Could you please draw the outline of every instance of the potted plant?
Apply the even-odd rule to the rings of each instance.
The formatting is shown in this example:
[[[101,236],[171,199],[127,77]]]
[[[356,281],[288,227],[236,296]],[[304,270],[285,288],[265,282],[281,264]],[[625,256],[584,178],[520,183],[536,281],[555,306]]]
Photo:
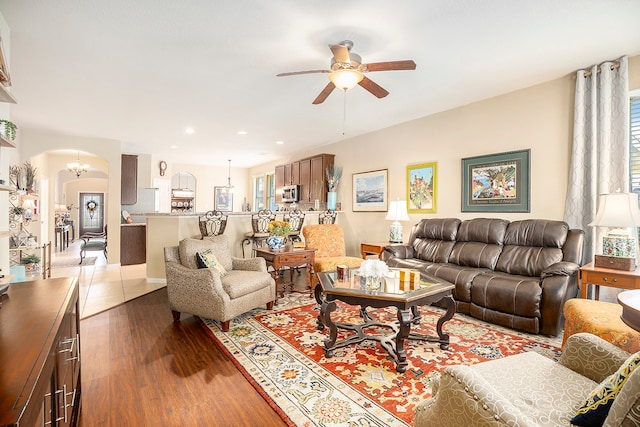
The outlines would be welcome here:
[[[29,272],[36,271],[37,271],[38,267],[38,265],[41,259],[39,255],[33,254],[25,254],[21,259],[21,264],[25,266],[25,271]]]
[[[14,140],[16,136],[17,126],[13,123],[10,121],[2,119],[0,119],[0,133],[5,136],[8,140],[12,141]]]
[[[32,165],[28,160],[23,165],[24,172],[25,176],[25,181],[27,193],[32,194],[35,192],[34,189],[35,179],[37,171],[37,168]]]
[[[11,213],[13,214],[15,222],[16,221],[22,221],[22,218],[26,211],[26,209],[21,206],[15,206],[11,208]]]

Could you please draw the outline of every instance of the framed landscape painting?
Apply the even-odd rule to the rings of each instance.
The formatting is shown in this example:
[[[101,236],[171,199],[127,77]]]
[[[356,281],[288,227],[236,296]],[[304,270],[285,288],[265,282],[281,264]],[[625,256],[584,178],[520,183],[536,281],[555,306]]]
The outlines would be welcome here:
[[[353,174],[353,190],[352,211],[365,211],[386,212],[388,199],[387,192],[387,169],[379,170]]]
[[[227,191],[226,187],[220,186],[214,186],[214,209],[224,212],[231,212],[233,209],[233,194]]]
[[[407,166],[407,209],[409,213],[436,213],[436,182],[437,162],[427,163]]]
[[[462,212],[530,212],[530,149],[517,151],[466,158],[462,158]]]

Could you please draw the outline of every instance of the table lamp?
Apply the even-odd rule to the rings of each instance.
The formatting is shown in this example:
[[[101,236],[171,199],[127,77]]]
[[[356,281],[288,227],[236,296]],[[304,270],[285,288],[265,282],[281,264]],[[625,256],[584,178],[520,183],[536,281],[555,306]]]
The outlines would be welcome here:
[[[618,192],[609,194],[601,194],[596,216],[589,226],[606,227],[614,228],[603,238],[603,255],[609,257],[627,257],[633,259],[633,266],[629,265],[628,268],[617,268],[620,269],[635,269],[636,247],[636,227],[640,226],[640,211],[638,208],[638,195],[634,193],[625,193]],[[616,263],[609,260],[607,267],[614,268]],[[629,236],[627,228],[634,227],[633,235]]]
[[[30,219],[33,217],[34,211],[36,207],[33,199],[25,199],[23,202],[22,207],[25,208],[25,218]]]
[[[397,201],[391,201],[390,204],[387,216],[386,215],[385,220],[389,220],[394,221],[391,225],[390,232],[390,237],[389,242],[394,243],[402,243],[403,237],[403,228],[399,221],[409,221],[410,219],[407,212],[406,205],[406,201],[395,200]]]

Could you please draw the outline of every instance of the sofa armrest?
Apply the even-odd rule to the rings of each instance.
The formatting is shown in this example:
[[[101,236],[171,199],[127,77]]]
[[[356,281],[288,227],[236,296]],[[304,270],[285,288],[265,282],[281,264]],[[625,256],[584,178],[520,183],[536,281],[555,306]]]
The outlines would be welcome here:
[[[478,373],[468,366],[463,365],[449,366],[442,372],[437,389],[432,398],[426,400],[418,405],[415,410],[414,421],[414,426],[419,427],[435,426],[444,427],[473,426],[471,425],[494,426],[516,425],[521,426],[539,426],[536,422],[511,403],[508,398],[504,397]]]
[[[267,268],[265,259],[260,257],[250,258],[240,258],[232,257],[232,269],[235,270],[254,271],[267,272]]]
[[[607,377],[615,372],[629,356],[630,354],[597,336],[589,333],[584,332],[571,335],[567,340],[563,352],[559,360],[559,363],[572,370],[594,381],[599,383]]]
[[[608,415],[603,425],[607,427],[614,426],[638,425],[638,414],[640,414],[640,369],[635,369],[627,379],[611,407]]]
[[[412,246],[404,244],[393,244],[385,247],[385,248],[381,255],[381,260],[385,261],[392,258],[409,259],[414,257],[413,248]]]
[[[541,275],[541,279],[551,276],[557,275],[572,276],[576,274],[580,266],[572,262],[562,261],[551,265],[542,271]]]

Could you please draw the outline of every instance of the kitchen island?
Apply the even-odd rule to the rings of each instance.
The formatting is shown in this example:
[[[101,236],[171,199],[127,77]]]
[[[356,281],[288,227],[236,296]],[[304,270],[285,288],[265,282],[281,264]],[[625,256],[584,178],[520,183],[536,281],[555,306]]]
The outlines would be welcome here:
[[[132,212],[131,216],[137,222],[139,217],[144,219],[146,224],[146,262],[147,280],[151,282],[165,282],[164,257],[164,247],[171,246],[177,246],[180,241],[185,238],[201,238],[199,227],[199,217],[205,213],[139,213]],[[234,257],[242,257],[242,242],[246,233],[251,231],[251,217],[256,212],[229,212],[226,229],[224,233],[228,238],[231,252]],[[305,211],[305,219],[304,224],[317,224],[319,211]],[[278,220],[282,219],[283,211],[279,211],[275,214]],[[246,256],[250,256],[248,250]]]

